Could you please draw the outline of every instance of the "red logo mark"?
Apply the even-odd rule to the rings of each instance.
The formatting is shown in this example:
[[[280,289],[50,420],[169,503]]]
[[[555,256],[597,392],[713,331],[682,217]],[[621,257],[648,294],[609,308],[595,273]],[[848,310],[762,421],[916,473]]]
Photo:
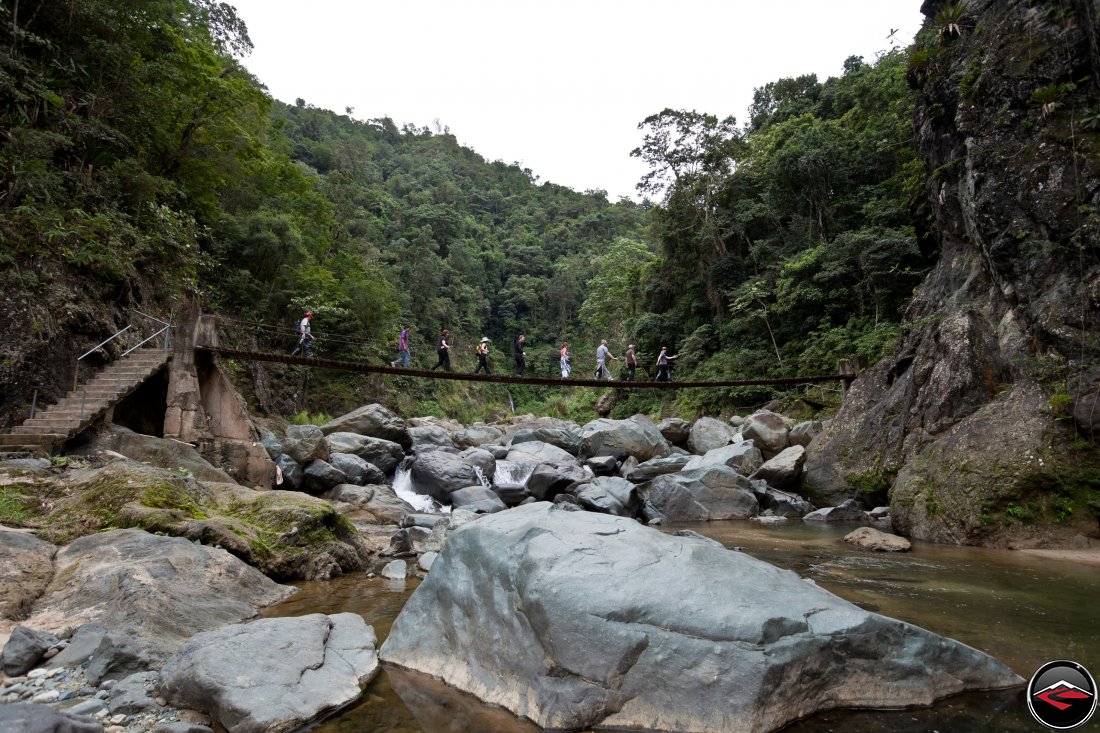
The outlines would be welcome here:
[[[1065,710],[1073,706],[1076,701],[1088,699],[1092,696],[1087,692],[1063,680],[1033,695],[1060,710]]]

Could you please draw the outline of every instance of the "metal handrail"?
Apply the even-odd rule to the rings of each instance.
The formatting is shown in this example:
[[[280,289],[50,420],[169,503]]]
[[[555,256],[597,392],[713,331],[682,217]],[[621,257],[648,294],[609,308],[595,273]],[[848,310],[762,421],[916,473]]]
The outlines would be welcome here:
[[[121,335],[133,327],[132,323],[105,340],[78,357],[74,366],[73,388],[74,392],[78,388],[79,374],[79,365],[80,361],[95,352],[100,348]]]
[[[135,309],[133,312],[161,324],[162,328],[136,345],[122,353],[120,357],[128,355],[134,350],[160,335],[164,334],[163,350],[167,350],[169,346],[169,337],[172,326],[167,322]],[[77,390],[79,383],[79,371],[80,361],[98,350],[132,328],[134,324],[131,323],[108,338],[90,349],[79,357],[78,357],[74,366],[73,391]]]
[[[165,334],[164,342],[162,348],[166,351],[169,347],[169,337],[172,326],[171,324],[153,316],[140,311],[134,308],[135,313],[150,319],[162,325],[162,329],[143,341],[138,346],[145,343],[161,333]],[[136,346],[122,354],[124,356],[137,347]]]
[[[120,356],[120,358],[125,356],[146,343],[160,335],[161,333],[165,333],[165,340],[164,349],[167,350],[168,346],[168,340],[167,333],[171,327],[170,325],[165,325],[165,327],[161,329],[134,346],[124,352]]]

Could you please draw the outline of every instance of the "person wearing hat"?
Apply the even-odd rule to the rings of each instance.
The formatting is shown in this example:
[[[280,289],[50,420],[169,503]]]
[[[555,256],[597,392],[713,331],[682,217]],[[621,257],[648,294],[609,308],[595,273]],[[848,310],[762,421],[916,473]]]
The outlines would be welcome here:
[[[450,335],[448,330],[444,329],[441,334],[438,349],[438,362],[429,370],[433,371],[442,366],[445,371],[450,372],[451,370],[449,351],[450,349]]]
[[[313,316],[312,311],[307,311],[295,330],[299,340],[290,355],[295,357],[299,352],[304,353],[304,357],[311,358],[314,356],[313,349],[314,337],[312,336],[310,320]]]
[[[483,337],[475,349],[478,359],[478,364],[473,373],[477,374],[483,370],[487,374],[492,374],[487,361],[490,340],[487,337]]]
[[[625,381],[634,381],[635,379],[637,364],[636,353],[634,344],[629,344],[625,354],[625,362],[626,372]]]

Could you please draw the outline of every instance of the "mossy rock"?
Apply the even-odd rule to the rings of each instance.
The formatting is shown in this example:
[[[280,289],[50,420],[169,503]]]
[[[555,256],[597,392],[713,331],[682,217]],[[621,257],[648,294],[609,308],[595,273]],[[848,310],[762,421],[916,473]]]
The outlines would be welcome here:
[[[103,530],[134,527],[221,547],[277,580],[328,578],[364,567],[367,554],[354,527],[326,501],[295,492],[250,490],[231,483],[203,483],[177,472],[158,469],[125,460],[116,460],[101,468],[78,470],[64,481],[63,496],[37,520],[44,538],[62,545],[80,536]]]
[[[962,422],[905,465],[899,473],[891,491],[891,516],[897,530],[916,539],[955,544],[1025,548],[1064,545],[1079,535],[1096,536],[1100,533],[1100,472],[1093,458],[1071,450],[1067,424],[1050,416],[1043,393],[1033,385],[1019,385]]]

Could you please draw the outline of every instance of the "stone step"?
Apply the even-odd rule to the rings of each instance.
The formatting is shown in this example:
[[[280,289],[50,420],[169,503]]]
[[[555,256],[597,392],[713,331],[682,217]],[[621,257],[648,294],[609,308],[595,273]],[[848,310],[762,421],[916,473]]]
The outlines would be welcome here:
[[[111,400],[98,398],[89,398],[83,401],[79,399],[69,403],[54,405],[46,410],[40,411],[36,417],[58,418],[59,417],[74,417],[80,419],[83,405],[83,412],[85,415],[89,412],[101,409],[111,404]]]
[[[67,436],[61,434],[40,434],[26,435],[25,434],[0,434],[0,446],[48,445],[65,441]]]
[[[35,445],[11,445],[9,446],[0,446],[0,460],[15,459],[29,457],[48,455],[49,451],[47,446]]]
[[[99,411],[111,404],[111,400],[95,399],[88,399],[84,404],[82,411],[80,400],[70,404],[51,406],[50,410],[42,411],[36,417],[45,417],[51,419],[59,418],[80,419],[84,416]]]
[[[76,427],[79,423],[79,414],[75,417],[64,416],[64,417],[59,416],[57,417],[39,415],[23,423],[22,427],[56,427],[61,428]],[[64,430],[59,431],[64,433]]]
[[[12,428],[12,434],[21,436],[36,435],[59,435],[64,438],[67,437],[67,430],[63,431],[59,430],[58,426],[40,426],[24,424]],[[78,427],[78,424],[73,424],[72,428]]]

